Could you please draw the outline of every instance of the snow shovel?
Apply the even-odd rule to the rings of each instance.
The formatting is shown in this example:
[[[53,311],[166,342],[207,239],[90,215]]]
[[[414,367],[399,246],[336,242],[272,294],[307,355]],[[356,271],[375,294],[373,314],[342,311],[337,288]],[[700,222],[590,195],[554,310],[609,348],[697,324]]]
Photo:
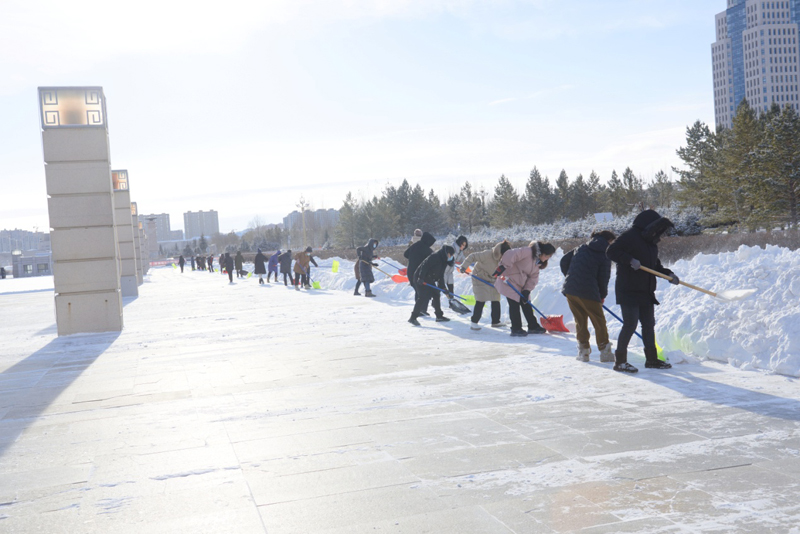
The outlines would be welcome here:
[[[338,273],[339,267],[339,261],[335,261],[335,259],[332,263],[332,272],[334,273]]]
[[[756,293],[757,289],[730,290],[716,293],[679,280],[679,284],[719,299],[726,302],[738,301],[749,297]],[[639,269],[659,277],[668,280],[672,280],[672,278],[649,268],[642,266]]]
[[[656,342],[657,354],[659,360],[663,361],[667,361],[663,348]],[[624,324],[623,320],[607,307],[603,304],[602,306],[610,315],[618,320]],[[637,331],[633,332],[644,342],[642,335]]]
[[[449,299],[449,304],[451,309],[457,313],[462,314],[467,314],[471,313],[471,310],[461,303],[453,299]],[[456,297],[465,301],[470,300],[460,295],[452,294],[434,285],[423,282],[423,285],[430,287],[439,291],[443,293],[448,296]]]
[[[380,261],[384,262],[385,263],[398,270],[398,274],[402,276],[407,276],[407,268],[399,267],[381,258]]]
[[[409,282],[408,278],[404,276],[399,275],[391,275],[377,267],[372,266],[377,270],[393,280],[396,283],[405,283]],[[358,260],[370,265],[370,263],[363,260]]]
[[[510,287],[527,303],[538,313],[542,316],[540,320],[542,326],[548,331],[561,332],[569,333],[569,331],[563,323],[563,315],[555,316],[546,316],[531,303],[530,300],[526,300],[522,293],[515,288],[507,279],[505,283]]]

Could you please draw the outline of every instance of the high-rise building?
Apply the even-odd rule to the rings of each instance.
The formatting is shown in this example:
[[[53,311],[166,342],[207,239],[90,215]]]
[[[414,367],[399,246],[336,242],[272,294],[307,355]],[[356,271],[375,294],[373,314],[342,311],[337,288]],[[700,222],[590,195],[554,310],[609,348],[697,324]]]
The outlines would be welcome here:
[[[746,99],[751,107],[758,112],[767,111],[775,102],[782,107],[789,105],[800,111],[798,41],[798,29],[800,22],[800,0],[763,1],[759,0],[727,0],[728,8],[716,16],[716,32],[717,40],[712,46],[715,113],[717,127],[731,128],[737,106]]]
[[[171,240],[171,227],[169,214],[164,213],[160,214],[139,215],[139,220],[150,220],[154,221],[157,241],[164,241]]]
[[[208,237],[219,232],[218,211],[212,210],[204,212],[202,210],[198,212],[188,212],[184,213],[184,236],[186,240],[197,238],[204,236]]]

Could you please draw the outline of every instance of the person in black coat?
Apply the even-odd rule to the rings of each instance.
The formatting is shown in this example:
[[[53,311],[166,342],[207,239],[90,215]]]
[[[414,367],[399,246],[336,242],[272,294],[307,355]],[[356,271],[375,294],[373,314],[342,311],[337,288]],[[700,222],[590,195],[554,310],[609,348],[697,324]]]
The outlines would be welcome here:
[[[292,252],[289,248],[285,253],[281,254],[278,258],[280,266],[280,271],[283,276],[285,286],[288,286],[287,277],[293,281],[292,268]]]
[[[357,284],[360,284],[364,285],[366,297],[376,297],[371,291],[370,285],[375,281],[372,267],[378,265],[372,261],[377,258],[375,251],[378,245],[378,240],[373,238],[369,240],[365,246],[357,248],[357,258],[359,275]],[[358,285],[355,290],[358,291]]]
[[[213,261],[214,259],[213,255],[209,255],[207,260],[208,270],[208,271],[213,273],[214,272]]]
[[[179,257],[179,264],[181,272],[182,274],[184,271],[184,267],[186,262],[184,257],[181,254]]]
[[[229,281],[232,285],[233,281],[234,263],[234,258],[230,256],[230,253],[226,252],[224,256],[224,266],[227,273],[229,277]],[[221,268],[223,260],[221,258],[220,263]]]
[[[637,323],[641,324],[647,368],[669,369],[671,365],[658,359],[654,330],[655,325],[654,306],[659,304],[655,297],[657,277],[640,269],[644,266],[670,277],[670,283],[679,284],[679,279],[672,271],[663,267],[658,257],[658,249],[657,244],[668,229],[674,226],[670,220],[660,216],[655,210],[645,210],[634,219],[633,227],[622,234],[607,250],[607,256],[617,264],[616,299],[622,310],[623,325],[617,341],[615,370],[634,373],[639,370],[627,362],[627,350],[629,342],[637,327]]]
[[[419,297],[416,301],[414,309],[408,322],[416,326],[420,326],[418,319],[432,298],[437,322],[450,321],[443,314],[440,303],[440,291],[431,286],[437,286],[446,292],[445,277],[445,270],[449,261],[453,258],[455,251],[453,247],[444,244],[440,250],[424,259],[414,273],[414,286],[417,290]]]
[[[564,257],[570,256],[571,260],[568,266],[562,292],[566,297],[576,323],[578,346],[578,360],[588,362],[591,351],[589,340],[588,320],[593,324],[601,362],[615,362],[614,356],[611,351],[606,321],[602,306],[607,295],[611,268],[611,262],[605,254],[609,245],[614,242],[616,236],[609,230],[592,233],[590,242],[579,247]]]
[[[428,232],[423,232],[420,240],[410,245],[404,253],[404,257],[408,260],[407,275],[409,282],[415,290],[415,303],[420,297],[420,293],[414,281],[414,275],[416,270],[425,259],[433,253],[431,246],[435,243],[436,239],[433,235]],[[421,310],[421,315],[428,316],[426,303],[426,307]]]
[[[266,273],[266,264],[267,258],[259,248],[255,257],[254,264],[254,274],[259,275],[259,285],[264,284],[262,275]]]

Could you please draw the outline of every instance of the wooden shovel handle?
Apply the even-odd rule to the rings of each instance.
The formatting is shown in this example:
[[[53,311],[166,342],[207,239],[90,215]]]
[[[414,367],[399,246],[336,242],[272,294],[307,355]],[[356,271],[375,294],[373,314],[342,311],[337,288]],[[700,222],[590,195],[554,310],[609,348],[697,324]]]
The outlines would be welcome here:
[[[713,292],[693,285],[679,280],[679,284],[709,295],[713,297],[717,297],[717,294]],[[672,280],[671,277],[663,274],[651,269],[641,265],[640,269],[644,271],[666,280]]]

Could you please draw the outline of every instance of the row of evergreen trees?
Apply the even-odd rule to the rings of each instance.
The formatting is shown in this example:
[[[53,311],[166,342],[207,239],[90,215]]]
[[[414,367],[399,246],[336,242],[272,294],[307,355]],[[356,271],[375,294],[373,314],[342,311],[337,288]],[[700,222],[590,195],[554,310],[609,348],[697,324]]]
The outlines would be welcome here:
[[[700,208],[703,214],[702,224],[713,226],[722,225],[736,225],[750,230],[798,225],[798,198],[800,194],[800,116],[791,106],[780,107],[776,103],[766,112],[757,114],[744,99],[737,110],[731,129],[724,129],[714,132],[705,124],[699,121],[687,129],[687,145],[677,151],[687,169],[674,169],[680,176],[680,200],[686,205]]]
[[[467,181],[458,193],[451,195],[442,203],[433,190],[426,193],[419,184],[413,187],[405,179],[399,187],[388,185],[381,195],[360,202],[349,192],[340,210],[340,219],[334,235],[335,245],[342,247],[356,247],[371,237],[382,239],[410,235],[416,227],[437,233],[449,231],[469,234],[483,227],[505,228],[522,224],[544,224],[562,220],[577,221],[592,213],[611,212],[617,215],[627,214],[633,209],[668,207],[675,201],[675,185],[663,171],[659,171],[651,182],[647,183],[627,167],[621,177],[614,171],[606,184],[602,183],[599,175],[593,170],[587,178],[580,174],[572,181],[563,169],[554,184],[534,166],[523,191],[518,191],[504,175],[500,176],[492,194],[483,188],[476,189]]]

